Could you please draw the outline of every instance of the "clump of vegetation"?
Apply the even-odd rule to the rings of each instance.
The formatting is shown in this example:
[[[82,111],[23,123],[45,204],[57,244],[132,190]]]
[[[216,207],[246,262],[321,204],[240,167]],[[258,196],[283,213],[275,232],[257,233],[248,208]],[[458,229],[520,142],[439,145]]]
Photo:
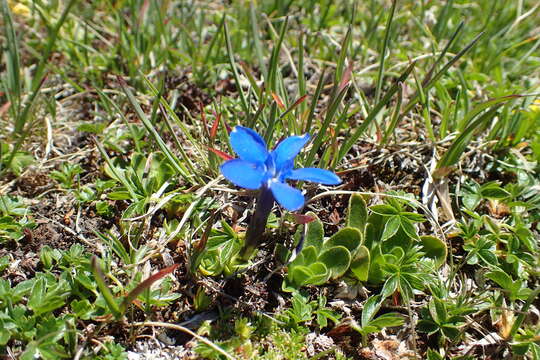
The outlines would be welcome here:
[[[538,324],[540,211],[540,76],[538,21],[540,10],[535,1],[371,1],[357,2],[302,1],[196,2],[126,0],[114,2],[0,1],[0,322],[0,357],[27,359],[126,359],[131,352],[142,358],[167,356],[216,359],[373,359],[394,357],[436,360],[485,358],[540,359]]]

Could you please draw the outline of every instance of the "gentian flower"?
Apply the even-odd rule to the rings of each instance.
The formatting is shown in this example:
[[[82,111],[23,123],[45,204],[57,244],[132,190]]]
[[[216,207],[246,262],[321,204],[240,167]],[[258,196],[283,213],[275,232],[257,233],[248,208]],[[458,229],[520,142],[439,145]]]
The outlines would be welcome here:
[[[260,189],[264,192],[270,191],[276,201],[287,210],[292,211],[300,209],[304,204],[304,197],[301,191],[288,185],[286,180],[298,180],[314,182],[329,185],[336,185],[342,182],[334,172],[317,168],[304,168],[294,169],[294,159],[309,140],[309,134],[298,136],[290,136],[279,143],[272,151],[268,152],[266,142],[254,130],[241,126],[236,126],[230,134],[230,143],[239,158],[230,160],[222,164],[220,168],[222,174],[235,185],[249,189]]]

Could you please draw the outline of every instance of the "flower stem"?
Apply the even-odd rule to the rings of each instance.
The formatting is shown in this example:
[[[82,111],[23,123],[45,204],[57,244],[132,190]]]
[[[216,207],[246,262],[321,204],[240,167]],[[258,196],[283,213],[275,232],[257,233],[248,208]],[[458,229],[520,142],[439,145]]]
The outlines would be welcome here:
[[[267,221],[274,203],[274,198],[272,192],[268,187],[265,186],[261,188],[258,198],[256,207],[247,229],[244,246],[240,253],[240,257],[244,260],[248,260],[260,243],[266,227]]]

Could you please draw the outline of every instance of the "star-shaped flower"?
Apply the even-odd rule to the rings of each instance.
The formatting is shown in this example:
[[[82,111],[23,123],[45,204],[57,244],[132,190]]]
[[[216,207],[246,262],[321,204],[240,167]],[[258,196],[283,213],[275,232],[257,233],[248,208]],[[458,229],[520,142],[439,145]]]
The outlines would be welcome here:
[[[285,180],[299,180],[315,182],[328,185],[336,185],[342,182],[334,172],[317,168],[306,168],[294,169],[294,159],[309,140],[309,134],[288,137],[279,143],[273,151],[268,152],[266,143],[254,130],[241,126],[236,126],[230,134],[230,142],[234,151],[238,154],[239,158],[230,160],[222,164],[220,168],[222,174],[235,185],[249,189],[269,188],[275,199],[281,206],[290,211],[299,210],[304,204],[304,197],[301,192],[287,184]]]

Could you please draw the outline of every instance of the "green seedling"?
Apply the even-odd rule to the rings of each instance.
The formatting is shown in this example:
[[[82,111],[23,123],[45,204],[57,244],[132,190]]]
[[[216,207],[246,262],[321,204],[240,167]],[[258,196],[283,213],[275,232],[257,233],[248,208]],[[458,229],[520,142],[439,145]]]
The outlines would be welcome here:
[[[65,162],[63,162],[60,167],[60,170],[56,170],[52,171],[50,175],[54,180],[58,181],[63,188],[69,190],[74,186],[74,184],[78,182],[78,177],[83,171],[82,167],[78,164],[72,164]]]
[[[11,241],[17,241],[28,235],[36,225],[30,216],[30,212],[23,202],[22,199],[9,196],[0,196],[0,243]]]
[[[210,229],[211,223],[209,225],[207,234],[194,246],[191,264],[191,269],[193,274],[197,268],[204,275],[217,276],[221,274],[230,275],[239,270],[244,268],[248,265],[242,262],[238,264],[237,258],[242,246],[241,240],[234,230],[223,220],[221,223],[221,229]]]
[[[103,150],[102,154],[108,162],[105,168],[105,173],[117,182],[118,186],[108,194],[108,198],[112,200],[130,200],[133,202],[124,213],[124,219],[145,213],[151,204],[157,203],[158,207],[154,207],[153,211],[157,211],[161,207],[165,206],[167,202],[173,198],[176,194],[169,194],[163,195],[172,183],[170,179],[174,176],[174,171],[165,156],[158,152],[147,156],[137,153],[133,154],[129,162],[126,162],[120,158],[110,159]]]
[[[360,324],[353,323],[353,328],[361,334],[363,347],[368,345],[368,334],[377,333],[387,327],[392,327],[401,326],[404,322],[404,318],[401,314],[392,312],[383,314],[377,317],[375,317],[379,311],[384,298],[379,295],[368,297],[364,305],[361,317],[361,321]]]
[[[291,307],[286,310],[280,315],[279,319],[285,322],[289,327],[297,329],[303,324],[310,322],[315,318],[316,321],[320,328],[325,328],[328,324],[328,320],[330,320],[335,324],[337,324],[341,316],[341,315],[326,307],[326,297],[320,296],[317,301],[309,301],[309,298],[303,295],[299,292],[295,291],[292,296],[291,301]]]
[[[434,295],[426,308],[421,309],[422,318],[417,325],[417,329],[430,335],[439,334],[442,340],[456,341],[462,334],[460,328],[466,322],[464,313],[459,313],[459,309],[454,307],[453,303],[449,303],[435,296]]]
[[[111,314],[116,320],[120,320],[125,314],[128,308],[142,293],[150,288],[152,284],[171,273],[180,265],[176,264],[161,270],[143,281],[136,286],[122,298],[118,298],[114,296],[109,288],[106,284],[106,279],[98,260],[97,257],[93,256],[91,262],[92,271],[96,280],[97,286],[101,293]]]

